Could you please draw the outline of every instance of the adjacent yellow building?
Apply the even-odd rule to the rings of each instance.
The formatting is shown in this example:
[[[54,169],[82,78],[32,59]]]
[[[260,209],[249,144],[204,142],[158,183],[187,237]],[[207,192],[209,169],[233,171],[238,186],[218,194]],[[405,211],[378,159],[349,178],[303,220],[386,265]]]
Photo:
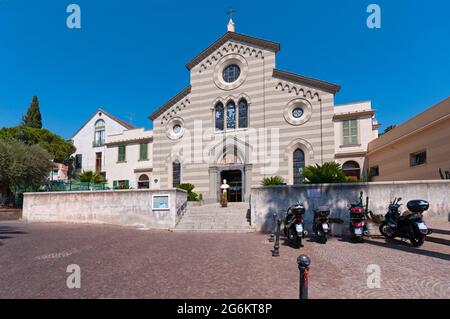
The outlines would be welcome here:
[[[450,178],[450,96],[441,102],[377,138],[368,144],[367,165],[373,181],[419,180],[435,180],[444,177]]]

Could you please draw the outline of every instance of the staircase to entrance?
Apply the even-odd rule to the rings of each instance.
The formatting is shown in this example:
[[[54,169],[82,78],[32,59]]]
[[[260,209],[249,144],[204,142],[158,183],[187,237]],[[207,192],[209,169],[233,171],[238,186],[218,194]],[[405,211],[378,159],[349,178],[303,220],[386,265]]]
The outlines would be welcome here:
[[[191,206],[189,203],[185,213],[173,231],[180,232],[206,232],[229,233],[242,233],[253,232],[255,231],[250,225],[247,219],[247,212],[249,208],[249,203],[228,203],[228,207],[221,207],[218,203],[199,206]]]

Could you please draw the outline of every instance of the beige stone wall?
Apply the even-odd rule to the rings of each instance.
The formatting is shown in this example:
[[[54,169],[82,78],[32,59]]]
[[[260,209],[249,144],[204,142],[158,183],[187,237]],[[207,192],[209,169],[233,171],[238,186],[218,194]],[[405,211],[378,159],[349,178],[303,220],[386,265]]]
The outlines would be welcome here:
[[[328,93],[272,77],[276,53],[231,40],[224,44],[208,57],[191,69],[191,93],[159,116],[154,122],[153,162],[154,178],[159,178],[161,187],[171,187],[172,168],[171,163],[175,156],[171,156],[171,152],[178,147],[183,147],[183,154],[180,158],[182,163],[181,181],[196,185],[196,191],[202,193],[206,198],[209,193],[211,184],[209,173],[210,164],[204,160],[205,149],[210,149],[225,138],[236,137],[244,142],[242,148],[250,152],[244,160],[252,165],[250,174],[246,175],[248,185],[259,185],[263,176],[282,175],[288,182],[292,182],[292,152],[298,146],[304,149],[306,160],[306,165],[334,160],[334,136],[333,117],[334,95]],[[232,97],[237,103],[241,96],[246,97],[249,104],[249,129],[241,129],[219,133],[214,133],[214,118],[213,109],[216,101],[221,100],[225,103]],[[239,87],[225,90],[216,85],[214,77],[217,64],[228,55],[239,56],[244,59],[248,67],[245,80]],[[311,117],[307,122],[299,126],[290,125],[285,119],[283,113],[289,102],[296,99],[305,99],[311,106]],[[245,138],[250,132],[258,132],[257,137],[261,137],[260,129],[277,129],[280,145],[274,149],[261,147],[262,143],[257,144],[251,139]],[[171,140],[166,134],[168,122],[178,116],[184,123],[186,132],[181,140]],[[203,133],[196,140],[194,136],[194,127],[198,128],[201,120]],[[197,151],[197,153],[186,154],[186,148]],[[264,159],[272,159],[274,154],[276,159],[264,164]],[[203,143],[203,148],[193,147]],[[275,146],[270,137],[268,143]],[[189,156],[195,163],[188,161]]]
[[[380,174],[372,180],[377,181],[408,180],[427,180],[440,179],[438,169],[450,171],[450,97],[448,99],[429,109],[380,137],[369,144],[369,152],[367,157],[368,167],[378,166]],[[427,160],[425,164],[416,166],[410,166],[410,154],[416,152],[426,150],[427,156]]]
[[[174,189],[162,189],[158,190],[118,190],[96,191],[50,192],[24,193],[23,212],[23,219],[32,222],[59,222],[82,223],[101,223],[115,225],[147,227],[157,229],[172,229],[183,215],[186,207],[187,195],[185,191]],[[157,195],[169,195],[168,209],[160,209],[153,207],[152,199]]]

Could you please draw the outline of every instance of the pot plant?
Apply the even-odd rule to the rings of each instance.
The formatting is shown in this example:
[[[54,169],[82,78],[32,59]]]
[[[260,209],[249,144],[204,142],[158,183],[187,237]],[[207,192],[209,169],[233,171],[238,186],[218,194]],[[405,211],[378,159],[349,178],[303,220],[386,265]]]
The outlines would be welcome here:
[[[200,205],[203,205],[204,203],[203,195],[200,193],[198,196],[198,201]]]
[[[221,195],[221,199],[220,203],[222,207],[227,207],[227,192],[228,191],[224,190]]]

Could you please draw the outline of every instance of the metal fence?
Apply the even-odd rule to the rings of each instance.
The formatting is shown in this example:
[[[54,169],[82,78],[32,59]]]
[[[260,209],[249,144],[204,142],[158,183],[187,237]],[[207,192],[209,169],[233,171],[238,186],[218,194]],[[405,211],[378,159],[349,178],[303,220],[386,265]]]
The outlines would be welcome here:
[[[48,181],[43,185],[37,188],[33,187],[16,187],[15,191],[13,195],[13,202],[15,207],[23,207],[23,193],[28,192],[50,192],[73,191],[92,191],[107,190],[112,189],[104,184],[98,184],[87,182],[82,182],[74,180],[69,180],[67,181]]]
[[[87,182],[82,182],[74,180],[70,180],[66,181],[49,181],[44,185],[40,187],[38,191],[48,192],[67,191],[88,191],[105,190],[109,190],[110,188],[103,184],[98,184]]]

